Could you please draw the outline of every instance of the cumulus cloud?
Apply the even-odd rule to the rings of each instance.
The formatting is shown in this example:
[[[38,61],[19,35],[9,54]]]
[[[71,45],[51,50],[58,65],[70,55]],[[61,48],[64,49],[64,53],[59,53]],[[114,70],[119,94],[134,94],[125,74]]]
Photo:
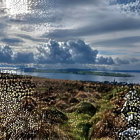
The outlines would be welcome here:
[[[0,63],[11,63],[12,61],[13,52],[11,48],[8,46],[0,46]]]
[[[39,46],[35,47],[36,51],[34,52],[15,52],[11,47],[7,46],[0,46],[0,62],[3,63],[10,63],[23,64],[27,63],[44,64],[85,64],[95,64],[98,52],[97,50],[94,50],[82,40],[73,41],[59,42],[52,40],[51,40],[46,43]]]
[[[20,6],[24,9],[21,4],[21,2],[17,3],[18,6],[15,6],[16,1],[10,4],[12,5],[8,9],[4,2],[8,0],[0,1],[0,28],[1,30],[0,35],[2,44],[6,44],[13,47],[15,46],[18,50],[22,47],[21,53],[25,50],[28,43],[32,46],[36,46],[43,43],[47,40],[52,39],[59,41],[63,41],[67,47],[64,47],[58,42],[55,43],[59,45],[54,49],[57,49],[58,55],[52,55],[57,53],[49,46],[45,44],[40,46],[45,46],[53,52],[50,52],[44,49],[46,47],[38,48],[38,54],[35,54],[35,60],[39,63],[91,63],[95,63],[95,58],[87,58],[92,55],[86,56],[82,53],[77,53],[77,55],[71,54],[67,40],[74,39],[83,39],[90,44],[94,44],[94,49],[105,50],[110,51],[110,53],[115,52],[114,53],[110,55],[116,57],[116,52],[126,53],[130,55],[134,56],[135,54],[134,50],[139,49],[139,41],[140,19],[138,14],[140,13],[140,0],[109,0],[105,1],[101,0],[51,0],[41,0],[37,1],[31,0],[27,3],[26,1],[22,2],[29,8],[26,8],[24,14],[19,14],[15,13],[16,7],[20,7]],[[98,63],[108,62],[107,58],[99,58]],[[80,47],[76,51],[74,46],[73,52],[80,52]],[[10,10],[14,11],[16,16],[11,13]],[[138,15],[136,16],[127,13],[132,13]],[[46,53],[42,52],[43,48]],[[85,59],[81,59],[81,57],[85,57]],[[134,46],[137,49],[133,49]],[[114,48],[118,48],[115,51]],[[121,57],[119,53],[117,55]],[[29,12],[26,11],[28,9]],[[39,57],[39,53],[41,54]]]
[[[32,53],[25,52],[27,53],[23,52],[18,52],[14,57],[14,58],[13,62],[16,63],[20,63],[18,64],[23,63],[21,64],[26,63],[34,63],[34,54]]]
[[[110,57],[105,57],[101,56],[97,58],[96,61],[97,64],[102,64],[111,65],[115,64],[114,60]]]
[[[38,52],[37,57],[37,61],[40,63],[79,63],[83,64],[90,63],[95,63],[96,57],[99,51],[91,49],[92,48],[83,41],[82,40],[74,41],[59,42],[50,40],[49,42],[45,44],[40,46],[37,48]]]
[[[116,64],[120,64],[118,65],[123,64],[129,64],[130,63],[129,60],[117,58],[115,60]]]
[[[135,64],[139,62],[139,59],[135,58],[118,58],[118,57],[114,60],[115,62],[115,64],[121,65],[126,64],[124,65],[129,64]]]
[[[19,64],[28,63],[33,63],[34,61],[34,55],[33,53],[23,52],[16,52],[9,46],[2,46],[1,44],[0,49],[0,63],[7,63],[11,64],[15,63]]]
[[[129,58],[115,58],[102,56],[100,55],[99,57],[98,51],[94,49],[92,49],[92,47],[83,41],[81,40],[71,40],[63,42],[59,42],[54,40],[49,40],[47,43],[34,47],[35,52],[16,52],[15,50],[8,46],[0,46],[0,63],[19,64],[37,64],[35,65],[41,64],[45,65],[49,64],[53,65],[57,65],[59,64],[63,66],[68,65],[74,65],[79,67],[81,64],[81,66],[85,65],[89,65],[91,64],[96,66],[101,65],[115,66],[122,65],[135,64],[139,62],[139,59],[133,58],[127,59]]]

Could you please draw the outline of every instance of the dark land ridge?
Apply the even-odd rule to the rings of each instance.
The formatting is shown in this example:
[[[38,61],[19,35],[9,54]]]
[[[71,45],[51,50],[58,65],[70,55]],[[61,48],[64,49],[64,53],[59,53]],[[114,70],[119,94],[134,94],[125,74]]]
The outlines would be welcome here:
[[[118,139],[118,134],[124,131],[127,127],[127,122],[122,115],[121,109],[122,109],[125,102],[124,97],[132,88],[137,91],[138,94],[140,94],[140,85],[136,84],[107,83],[79,81],[61,80],[57,80],[35,77],[18,75],[6,74],[1,74],[0,79],[0,100],[1,104],[0,109],[0,140],[18,139],[29,140],[29,139],[36,140],[113,140]]]

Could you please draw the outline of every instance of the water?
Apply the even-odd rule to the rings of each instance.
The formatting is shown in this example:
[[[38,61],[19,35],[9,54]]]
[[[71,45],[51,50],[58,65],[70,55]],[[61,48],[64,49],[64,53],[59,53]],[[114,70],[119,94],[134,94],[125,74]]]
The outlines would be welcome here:
[[[24,75],[28,75],[40,77],[52,79],[56,79],[69,80],[76,80],[80,81],[78,80],[85,81],[93,81],[102,82],[106,81],[113,82],[114,80],[118,82],[135,83],[136,83],[140,84],[140,72],[119,72],[122,73],[131,75],[134,77],[120,77],[106,76],[90,75],[75,74],[65,73],[49,73],[33,72],[24,72],[19,69],[18,69],[11,67],[11,70],[9,67],[7,68],[4,67],[4,70],[1,70],[1,72],[11,73],[15,74]],[[118,71],[117,73],[119,73]]]
[[[21,74],[26,74],[28,75],[42,77],[52,79],[57,79],[70,80],[74,80],[89,81],[97,81],[102,82],[107,81],[111,82],[114,81],[115,78],[115,81],[120,82],[135,83],[139,83],[140,85],[140,73],[127,73],[133,75],[133,77],[116,77],[104,76],[88,75],[73,74],[59,73],[42,73],[36,72],[30,73],[32,72],[27,72],[25,73],[25,72]]]

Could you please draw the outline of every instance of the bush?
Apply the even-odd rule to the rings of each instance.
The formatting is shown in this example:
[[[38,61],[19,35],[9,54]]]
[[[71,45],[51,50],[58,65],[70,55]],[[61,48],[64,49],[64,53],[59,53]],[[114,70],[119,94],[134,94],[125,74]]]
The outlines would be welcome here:
[[[88,139],[89,133],[89,131],[92,126],[89,122],[85,123],[81,123],[77,126],[82,129],[82,134],[80,134],[84,137],[86,138],[84,139]]]
[[[96,113],[97,109],[95,106],[90,103],[86,102],[84,102],[80,104],[76,111],[78,113],[88,114],[92,116]]]
[[[64,122],[68,121],[68,117],[63,113],[57,109],[55,108],[51,108],[47,109],[43,110],[42,114],[43,112],[43,117],[46,122],[49,122],[53,124],[56,123],[66,123]]]

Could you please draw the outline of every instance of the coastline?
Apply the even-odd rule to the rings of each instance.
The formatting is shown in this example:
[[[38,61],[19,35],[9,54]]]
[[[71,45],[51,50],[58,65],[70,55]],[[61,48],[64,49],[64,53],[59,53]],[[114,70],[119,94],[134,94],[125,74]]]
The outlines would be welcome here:
[[[115,72],[111,71],[113,72],[101,71],[90,70],[76,69],[44,69],[28,68],[24,68],[23,71],[26,72],[31,72],[46,73],[58,73],[62,74],[60,73],[69,74],[75,74],[84,75],[88,75],[103,76],[118,77],[133,77],[133,75],[121,72]]]

